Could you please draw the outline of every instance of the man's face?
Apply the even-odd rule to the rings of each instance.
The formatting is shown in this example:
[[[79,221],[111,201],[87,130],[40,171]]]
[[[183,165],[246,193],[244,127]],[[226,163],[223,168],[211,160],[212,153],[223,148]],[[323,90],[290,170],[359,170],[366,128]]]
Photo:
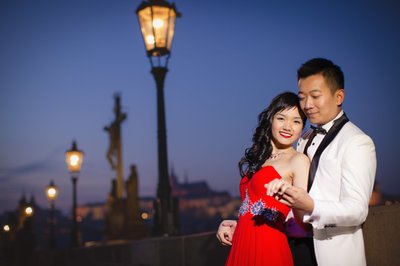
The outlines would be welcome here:
[[[341,110],[340,104],[341,105],[344,99],[344,90],[340,89],[332,93],[325,81],[325,78],[320,74],[316,74],[303,79],[300,79],[298,83],[298,95],[300,99],[300,105],[302,109],[312,124],[323,125],[334,119]]]

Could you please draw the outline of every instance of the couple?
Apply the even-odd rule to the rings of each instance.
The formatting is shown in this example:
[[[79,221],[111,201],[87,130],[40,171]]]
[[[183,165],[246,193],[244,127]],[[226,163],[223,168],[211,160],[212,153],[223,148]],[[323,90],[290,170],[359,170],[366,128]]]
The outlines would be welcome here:
[[[240,182],[240,193],[242,200],[238,222],[231,220],[224,220],[218,228],[217,237],[223,245],[232,245],[226,265],[320,265],[349,265],[353,266],[366,265],[363,236],[361,226],[365,220],[368,212],[368,204],[372,191],[376,169],[375,147],[371,139],[351,122],[347,118],[342,109],[344,98],[344,77],[340,68],[329,60],[321,58],[315,58],[304,63],[298,70],[298,95],[288,92],[283,93],[274,98],[268,107],[259,116],[259,123],[253,136],[253,143],[239,163],[242,178]],[[306,115],[315,127],[305,132],[297,142],[297,151],[291,146],[299,138],[306,120]],[[296,228],[298,233],[290,228]],[[292,219],[287,218],[292,214]]]

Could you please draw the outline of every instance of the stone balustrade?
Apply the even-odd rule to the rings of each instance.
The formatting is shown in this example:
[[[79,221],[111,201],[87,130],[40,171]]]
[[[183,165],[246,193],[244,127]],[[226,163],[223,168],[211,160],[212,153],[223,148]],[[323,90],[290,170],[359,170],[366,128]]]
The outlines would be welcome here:
[[[123,266],[203,266],[224,265],[225,260],[230,249],[220,245],[215,236],[215,232],[206,233],[175,237],[168,237],[150,238],[136,241],[126,242],[119,242],[103,245],[74,249],[66,251],[50,251],[37,252],[34,265],[47,266]],[[400,265],[400,252],[399,248],[400,240],[400,204],[394,204],[392,205],[373,207],[370,210],[367,220],[363,226],[368,266],[389,266]]]

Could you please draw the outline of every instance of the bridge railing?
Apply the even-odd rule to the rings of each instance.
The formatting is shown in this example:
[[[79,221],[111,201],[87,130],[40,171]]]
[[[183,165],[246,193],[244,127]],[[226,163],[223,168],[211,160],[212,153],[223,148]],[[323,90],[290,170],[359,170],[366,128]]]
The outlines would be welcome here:
[[[160,265],[164,266],[204,266],[223,265],[230,249],[220,245],[215,236],[215,232],[208,232],[206,233],[175,237],[169,237],[151,238],[135,241],[117,243],[62,251],[44,252],[37,252],[34,265],[47,266],[95,266],[156,266]],[[371,207],[367,220],[363,226],[368,266],[387,266],[400,265],[400,252],[399,248],[400,240],[400,204],[392,204],[394,205]]]

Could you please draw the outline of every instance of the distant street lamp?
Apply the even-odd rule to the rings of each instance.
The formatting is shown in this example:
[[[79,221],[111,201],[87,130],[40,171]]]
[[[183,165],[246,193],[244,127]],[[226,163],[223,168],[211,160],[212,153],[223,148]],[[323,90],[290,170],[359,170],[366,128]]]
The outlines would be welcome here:
[[[26,208],[25,206],[24,212],[26,217],[30,217],[33,216],[34,212],[33,208],[31,206],[27,206]]]
[[[76,188],[78,177],[81,167],[83,160],[83,152],[77,149],[76,141],[73,141],[71,149],[66,151],[65,155],[66,157],[66,162],[70,173],[73,186],[73,199],[72,214],[72,218],[71,243],[71,247],[78,247],[80,244],[79,230],[78,226],[77,215],[77,197]]]
[[[157,104],[158,110],[157,114],[158,120],[158,172],[159,176],[158,180],[157,199],[154,204],[155,211],[154,224],[154,230],[156,235],[172,235],[178,233],[178,206],[177,199],[173,199],[171,193],[171,188],[169,180],[166,134],[165,108],[164,99],[164,84],[171,48],[174,32],[176,18],[182,16],[176,9],[174,4],[171,4],[164,0],[148,0],[141,3],[136,11],[141,29],[146,50],[151,66],[151,72],[155,79],[157,90]]]
[[[55,206],[54,202],[56,199],[58,195],[58,188],[55,186],[53,181],[50,181],[50,183],[46,188],[46,195],[49,201],[50,205],[50,214],[49,225],[50,229],[49,240],[49,249],[53,249],[56,247],[55,232],[55,221],[54,212]]]
[[[10,230],[10,226],[7,224],[3,226],[3,231],[5,232],[9,232]]]

